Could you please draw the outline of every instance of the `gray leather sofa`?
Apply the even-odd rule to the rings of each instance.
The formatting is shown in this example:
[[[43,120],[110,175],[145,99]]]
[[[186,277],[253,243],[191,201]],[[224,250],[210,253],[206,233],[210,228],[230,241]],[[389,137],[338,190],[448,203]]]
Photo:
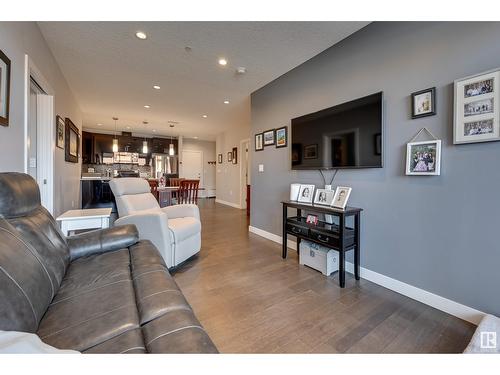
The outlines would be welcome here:
[[[148,241],[139,241],[137,229],[132,225],[125,225],[66,238],[61,233],[54,219],[40,203],[40,196],[37,184],[30,176],[18,173],[0,173],[0,330],[36,333],[44,343],[60,349],[71,349],[87,353],[216,353],[217,349],[194,315],[192,310],[169,273],[163,260],[156,248]]]

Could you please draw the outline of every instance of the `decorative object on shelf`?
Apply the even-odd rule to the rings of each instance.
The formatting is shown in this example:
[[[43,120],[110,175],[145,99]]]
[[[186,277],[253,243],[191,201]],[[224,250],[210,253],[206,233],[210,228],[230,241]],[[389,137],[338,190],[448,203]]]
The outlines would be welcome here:
[[[114,117],[112,118],[115,124],[114,135],[112,143],[112,150],[114,153],[118,152],[119,148],[118,141],[116,133],[117,129],[117,122],[118,118],[116,117]]]
[[[228,152],[227,155],[227,160],[228,162],[232,162],[232,152]]]
[[[374,151],[375,155],[381,155],[382,153],[382,140],[381,133],[378,133],[374,135]]]
[[[297,201],[299,196],[299,192],[301,184],[297,183],[292,183],[290,187],[290,200],[293,201]]]
[[[264,149],[263,138],[263,133],[257,133],[259,134],[255,134],[255,151],[261,151]]]
[[[276,148],[288,147],[287,146],[287,128],[285,125],[284,127],[276,129]]]
[[[347,205],[348,200],[352,190],[352,188],[348,187],[340,187],[340,186],[336,189],[332,204],[332,207],[342,209],[343,211]]]
[[[63,118],[62,118],[58,115],[56,115],[56,146],[59,148],[64,149],[65,145],[65,122]]]
[[[270,146],[275,144],[275,131],[276,130],[273,129],[263,132],[263,145],[266,146]]]
[[[306,219],[306,223],[310,224],[317,225],[319,220],[318,221],[318,216],[310,214],[308,214]]]
[[[500,88],[499,84],[500,76],[500,69],[481,73],[454,81],[454,144],[475,143],[479,142],[500,141],[500,126],[498,105],[500,104]]]
[[[432,87],[427,89],[412,93],[411,97],[412,119],[415,119],[428,116],[436,115],[436,88]]]
[[[300,187],[299,192],[298,201],[304,203],[312,203],[314,195],[314,193],[315,185],[309,184],[301,184]]]
[[[302,145],[297,143],[292,145],[291,157],[292,165],[297,165],[301,163],[302,155]]]
[[[218,163],[221,164],[222,164],[223,160],[223,154],[218,154]]]
[[[314,203],[315,204],[330,206],[331,206],[332,203],[334,198],[335,192],[335,190],[321,189],[317,189],[315,194]]]
[[[233,164],[237,164],[237,147],[233,147],[232,152],[232,162]]]
[[[9,126],[9,115],[10,93],[10,82],[11,62],[9,58],[0,50],[0,125],[5,126]]]
[[[317,159],[318,157],[318,145],[316,144],[312,144],[304,147],[304,159]]]
[[[441,140],[439,140],[426,128],[422,128],[410,141],[407,145],[406,166],[406,175],[440,175],[441,147]],[[415,142],[420,134],[425,131],[433,140]]]
[[[75,126],[69,118],[65,118],[65,161],[74,163],[78,163],[79,150],[80,146],[80,136],[78,128]]]

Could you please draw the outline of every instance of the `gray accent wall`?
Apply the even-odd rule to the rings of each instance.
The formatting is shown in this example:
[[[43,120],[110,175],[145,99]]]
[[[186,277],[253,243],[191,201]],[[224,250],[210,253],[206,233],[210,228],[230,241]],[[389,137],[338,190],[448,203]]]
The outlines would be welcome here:
[[[289,125],[292,118],[380,91],[384,92],[385,127],[384,132],[384,169],[340,170],[333,184],[353,187],[349,205],[363,207],[361,263],[363,267],[482,311],[500,315],[500,299],[497,294],[500,280],[500,142],[459,145],[453,146],[453,80],[500,66],[500,23],[463,23],[378,22],[373,23],[252,94],[251,160],[252,176],[251,225],[281,236],[281,200],[288,198],[290,182],[314,183],[318,187],[324,184],[318,171],[292,171],[290,165],[291,137],[287,148],[266,147],[264,151],[254,152],[254,134],[269,129]],[[405,145],[424,126],[443,141],[441,176],[405,176]],[[437,116],[412,120],[410,112],[410,93],[433,86],[437,87]],[[264,164],[264,172],[258,173],[258,164]]]

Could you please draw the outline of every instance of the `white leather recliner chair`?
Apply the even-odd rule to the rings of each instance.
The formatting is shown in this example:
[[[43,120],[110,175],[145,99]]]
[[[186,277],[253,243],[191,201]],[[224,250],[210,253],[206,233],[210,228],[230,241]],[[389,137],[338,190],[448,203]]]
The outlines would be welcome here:
[[[119,218],[115,221],[115,225],[134,224],[138,227],[140,239],[150,240],[159,250],[169,268],[176,266],[199,252],[201,247],[201,224],[198,206],[190,203],[161,208],[155,198],[150,191],[150,187],[147,181],[141,178],[114,178],[109,183],[116,200]]]

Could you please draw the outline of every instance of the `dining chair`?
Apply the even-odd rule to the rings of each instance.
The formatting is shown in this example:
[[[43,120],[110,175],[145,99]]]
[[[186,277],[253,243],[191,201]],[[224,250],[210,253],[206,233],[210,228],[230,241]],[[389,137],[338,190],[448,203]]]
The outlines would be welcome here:
[[[178,192],[178,204],[197,204],[199,185],[200,180],[189,180],[185,179],[180,182],[180,188]]]
[[[168,186],[175,187],[179,187],[181,182],[182,181],[186,179],[184,178],[169,178],[168,181]],[[175,191],[171,192],[171,200],[174,202],[179,203],[178,200],[178,193],[177,191],[173,192]]]
[[[158,201],[159,201],[159,197],[158,188],[159,185],[158,180],[152,179],[148,179],[149,187],[150,185],[150,190],[153,195],[156,199]]]

